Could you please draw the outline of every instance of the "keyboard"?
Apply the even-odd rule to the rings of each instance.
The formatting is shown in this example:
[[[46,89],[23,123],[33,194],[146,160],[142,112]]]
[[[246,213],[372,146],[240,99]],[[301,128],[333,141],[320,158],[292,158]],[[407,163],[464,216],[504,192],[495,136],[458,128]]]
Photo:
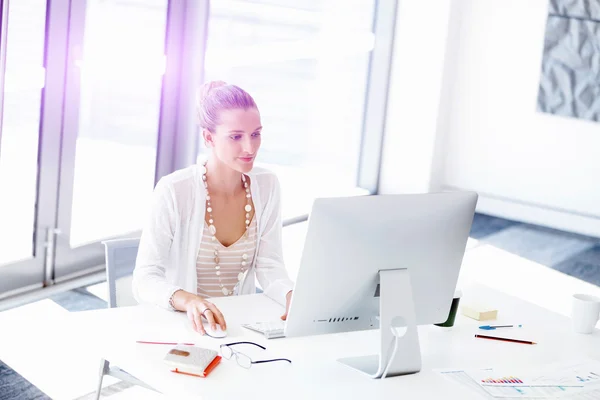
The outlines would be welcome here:
[[[246,328],[263,334],[268,339],[280,338],[285,337],[284,332],[285,325],[285,321],[280,320],[278,321],[256,322],[257,323],[242,324],[242,326]]]

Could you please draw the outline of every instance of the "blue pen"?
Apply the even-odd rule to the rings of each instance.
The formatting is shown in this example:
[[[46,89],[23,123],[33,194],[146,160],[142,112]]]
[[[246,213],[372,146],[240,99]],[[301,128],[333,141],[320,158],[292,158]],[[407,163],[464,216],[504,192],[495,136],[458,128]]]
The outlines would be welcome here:
[[[523,326],[521,325],[498,325],[496,326],[486,325],[484,326],[480,326],[479,329],[486,330],[494,330],[498,328],[502,328],[517,327],[521,328]]]

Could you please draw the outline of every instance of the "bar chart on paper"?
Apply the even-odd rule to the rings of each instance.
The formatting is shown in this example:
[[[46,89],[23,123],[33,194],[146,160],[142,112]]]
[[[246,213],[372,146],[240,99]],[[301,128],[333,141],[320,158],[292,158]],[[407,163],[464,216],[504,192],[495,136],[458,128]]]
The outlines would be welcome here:
[[[472,390],[491,398],[562,398],[570,400],[600,400],[600,362],[595,360],[585,360],[574,362],[563,362],[545,367],[541,366],[535,370],[527,371],[516,374],[517,371],[496,370],[492,368],[481,370],[454,370],[438,371],[445,377],[468,387]]]
[[[491,378],[483,378],[481,381],[482,384],[506,384],[510,385],[517,384],[524,384],[523,380],[517,377],[513,376],[507,376],[509,377]]]
[[[491,399],[500,398],[511,398],[509,399],[522,398],[544,399],[551,398],[564,398],[570,400],[598,400],[599,391],[581,393],[582,387],[536,386],[529,386],[522,384],[512,386],[499,384],[497,385],[486,385],[480,384],[480,379],[473,379],[474,371],[456,370],[439,370],[438,372],[448,379],[464,386],[485,398]],[[485,370],[480,370],[479,373],[488,374],[494,370],[489,369]]]
[[[471,377],[491,396],[500,398],[504,397],[513,398],[517,397],[526,398],[536,398],[561,397],[575,393],[583,388],[583,384],[562,384],[554,382],[537,382],[533,379],[525,377],[520,377],[520,375],[501,375],[497,376],[483,375],[479,372],[470,372]]]

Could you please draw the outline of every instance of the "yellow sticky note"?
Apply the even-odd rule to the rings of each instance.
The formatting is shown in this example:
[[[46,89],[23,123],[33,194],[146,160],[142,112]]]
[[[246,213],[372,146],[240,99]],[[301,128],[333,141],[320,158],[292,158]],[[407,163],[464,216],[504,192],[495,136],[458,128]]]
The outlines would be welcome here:
[[[479,321],[493,320],[497,319],[498,310],[491,307],[485,305],[475,304],[465,304],[461,306],[461,313],[466,316]]]

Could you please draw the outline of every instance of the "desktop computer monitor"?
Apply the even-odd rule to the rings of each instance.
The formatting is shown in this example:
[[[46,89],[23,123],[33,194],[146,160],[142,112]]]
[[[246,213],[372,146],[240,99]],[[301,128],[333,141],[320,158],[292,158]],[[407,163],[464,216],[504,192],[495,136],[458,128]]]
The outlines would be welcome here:
[[[380,329],[381,344],[379,355],[340,359],[339,361],[376,378],[418,372],[422,366],[416,325],[442,323],[448,316],[473,218],[478,195],[472,192],[458,191],[426,194],[384,195],[316,199],[311,212],[299,270],[285,327],[285,337],[291,337],[373,329]]]

